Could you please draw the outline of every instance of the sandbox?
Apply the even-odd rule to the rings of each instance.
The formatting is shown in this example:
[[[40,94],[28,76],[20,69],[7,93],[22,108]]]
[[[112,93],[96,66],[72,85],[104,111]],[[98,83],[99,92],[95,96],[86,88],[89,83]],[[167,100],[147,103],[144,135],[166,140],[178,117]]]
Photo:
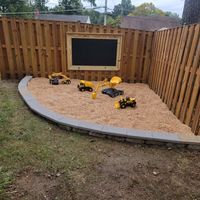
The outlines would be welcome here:
[[[81,92],[76,88],[80,80],[72,80],[71,85],[59,85],[55,86],[49,84],[49,80],[45,78],[33,78],[28,85],[28,89],[37,100],[45,107],[64,116],[95,123],[103,125],[108,125],[116,127],[146,130],[151,131],[175,133],[188,136],[193,134],[190,128],[179,121],[156,94],[150,89],[148,85],[140,83],[133,84],[123,83],[116,87],[125,91],[125,96],[134,97],[137,99],[137,108],[115,109],[114,106],[114,101],[119,99],[119,96],[113,99],[103,94],[102,95],[100,90],[97,95],[97,100],[92,100],[90,92]]]

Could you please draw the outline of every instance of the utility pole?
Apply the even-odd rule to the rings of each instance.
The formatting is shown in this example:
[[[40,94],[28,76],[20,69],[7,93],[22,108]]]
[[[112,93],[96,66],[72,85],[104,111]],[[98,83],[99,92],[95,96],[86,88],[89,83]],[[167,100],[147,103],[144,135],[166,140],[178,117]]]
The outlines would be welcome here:
[[[123,16],[123,0],[121,2],[121,19]]]
[[[105,7],[104,20],[104,24],[106,27],[107,23],[107,0],[105,0]]]

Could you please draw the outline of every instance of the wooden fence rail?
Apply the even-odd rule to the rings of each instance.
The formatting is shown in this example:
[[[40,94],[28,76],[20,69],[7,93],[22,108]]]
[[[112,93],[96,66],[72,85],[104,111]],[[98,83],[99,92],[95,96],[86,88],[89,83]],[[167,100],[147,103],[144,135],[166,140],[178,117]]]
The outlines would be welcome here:
[[[73,78],[92,80],[100,80],[113,75],[120,75],[126,82],[147,82],[150,63],[151,44],[153,36],[153,32],[142,31],[109,27],[97,25],[51,21],[27,20],[20,19],[0,18],[0,70],[3,78],[11,78],[13,79],[22,77],[26,74],[30,74],[36,77],[39,76],[45,77],[52,72],[60,72],[60,71]],[[105,33],[118,33],[122,34],[122,50],[120,71],[115,72],[113,71],[76,71],[68,70],[67,61],[67,55],[68,51],[67,48],[66,33],[69,32]]]
[[[149,85],[162,99],[167,105],[170,110],[184,123],[190,126],[195,134],[199,134],[200,128],[200,24],[195,25],[186,26],[178,28],[162,31],[155,32],[154,37],[152,53],[152,57],[149,78]]]

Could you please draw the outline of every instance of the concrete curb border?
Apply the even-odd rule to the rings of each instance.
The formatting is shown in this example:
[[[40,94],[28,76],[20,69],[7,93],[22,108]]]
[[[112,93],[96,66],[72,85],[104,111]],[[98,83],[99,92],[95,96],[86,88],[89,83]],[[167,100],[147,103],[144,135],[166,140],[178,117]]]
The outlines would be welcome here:
[[[110,138],[121,141],[125,141],[133,143],[148,144],[162,145],[182,147],[186,147],[190,149],[200,149],[200,136],[183,136],[179,134],[175,133],[164,133],[138,130],[136,129],[118,128],[110,126],[106,126],[88,122],[83,121],[65,117],[55,112],[50,111],[39,103],[32,95],[28,90],[27,85],[28,87],[28,83],[32,78],[32,76],[25,76],[20,82],[18,86],[18,90],[23,99],[28,106],[32,111],[53,122],[71,131],[77,132],[84,133],[95,136],[100,137]]]

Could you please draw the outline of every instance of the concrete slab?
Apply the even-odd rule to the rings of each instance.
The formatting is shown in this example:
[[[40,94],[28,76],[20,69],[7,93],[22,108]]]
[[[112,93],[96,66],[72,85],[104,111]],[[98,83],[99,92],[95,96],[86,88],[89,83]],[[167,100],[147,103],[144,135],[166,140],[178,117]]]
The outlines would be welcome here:
[[[144,131],[136,129],[126,129],[126,131],[127,137],[131,138],[142,139],[147,140],[151,140],[153,139],[153,135],[152,132],[148,131]]]
[[[108,126],[104,125],[101,131],[104,135],[105,134],[119,137],[119,136],[123,137],[127,137],[126,130],[125,128],[121,128]]]
[[[83,121],[79,121],[78,126],[79,128],[90,131],[93,132],[91,131],[96,132],[102,132],[102,130],[104,126],[102,125],[97,124]]]
[[[62,116],[59,120],[59,121],[61,125],[69,126],[73,128],[78,128],[79,126],[78,127],[79,121],[78,120],[70,118],[67,118]]]
[[[181,142],[180,139],[176,133],[175,134],[167,133],[163,132],[163,133],[156,132],[152,132],[152,139],[156,141],[167,142],[176,142],[180,143]]]

